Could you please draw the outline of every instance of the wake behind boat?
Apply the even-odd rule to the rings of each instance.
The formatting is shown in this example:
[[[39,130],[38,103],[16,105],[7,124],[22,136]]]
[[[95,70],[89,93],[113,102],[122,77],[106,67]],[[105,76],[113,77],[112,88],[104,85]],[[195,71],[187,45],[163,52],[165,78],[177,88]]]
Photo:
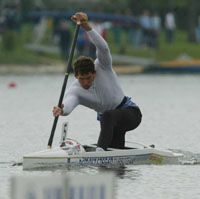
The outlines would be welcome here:
[[[179,164],[183,154],[174,152],[167,150],[158,149],[153,146],[146,146],[141,144],[135,143],[131,143],[131,146],[129,146],[124,149],[118,149],[110,148],[106,151],[96,151],[96,145],[83,145],[74,140],[68,138],[66,139],[67,128],[67,124],[65,124],[62,131],[61,140],[60,146],[54,148],[41,151],[25,155],[23,158],[23,170],[28,170],[41,169],[57,167],[56,168],[62,167],[75,166],[117,166],[132,165],[155,164]]]

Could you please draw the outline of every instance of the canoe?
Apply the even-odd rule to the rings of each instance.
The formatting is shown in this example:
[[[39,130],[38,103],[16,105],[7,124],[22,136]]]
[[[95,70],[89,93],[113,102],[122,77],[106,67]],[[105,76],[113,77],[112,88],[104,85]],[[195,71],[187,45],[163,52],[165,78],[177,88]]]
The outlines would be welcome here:
[[[169,150],[158,149],[152,146],[146,146],[136,143],[132,143],[136,146],[128,147],[124,149],[120,149],[110,148],[106,151],[96,151],[96,145],[81,145],[76,141],[71,139],[67,139],[61,146],[41,151],[28,154],[23,157],[23,170],[41,169],[57,167],[80,166],[109,166],[132,165],[157,164],[179,164],[180,160],[184,155],[180,153],[175,153]]]
[[[178,164],[183,157],[183,153],[177,153],[170,150],[156,148],[154,145],[148,146],[138,143],[134,142],[126,143],[126,147],[123,149],[109,148],[105,151],[96,151],[97,146],[95,144],[87,145],[83,145],[76,141],[67,137],[68,122],[63,124],[63,125],[60,143],[60,146],[24,155],[23,158],[23,169],[26,170],[44,169],[51,168],[82,166],[116,166],[133,165],[156,164]]]

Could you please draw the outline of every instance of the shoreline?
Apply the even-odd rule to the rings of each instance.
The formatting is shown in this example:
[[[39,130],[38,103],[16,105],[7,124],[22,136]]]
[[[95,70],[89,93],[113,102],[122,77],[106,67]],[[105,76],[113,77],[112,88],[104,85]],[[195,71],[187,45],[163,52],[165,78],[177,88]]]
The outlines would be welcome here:
[[[0,75],[5,75],[10,74],[21,75],[38,74],[48,74],[64,73],[65,68],[64,64],[40,65],[8,65],[4,64],[6,65],[0,65]]]
[[[0,65],[0,75],[7,75],[11,74],[18,75],[25,75],[34,74],[38,75],[47,74],[63,74],[65,73],[66,65],[62,64],[58,63],[60,64],[55,63],[57,64],[39,65]],[[144,72],[144,68],[142,66],[136,65],[131,65],[129,66],[113,66],[113,68],[117,74],[139,74]]]

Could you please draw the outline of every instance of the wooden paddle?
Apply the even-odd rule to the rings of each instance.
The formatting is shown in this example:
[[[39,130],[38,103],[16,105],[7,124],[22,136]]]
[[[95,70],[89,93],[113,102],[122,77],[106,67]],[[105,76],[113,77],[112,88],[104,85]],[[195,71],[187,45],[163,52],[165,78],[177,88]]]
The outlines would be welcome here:
[[[71,64],[72,66],[72,61],[74,54],[74,52],[77,40],[80,27],[80,23],[78,22],[77,22],[74,35],[73,40],[70,51],[68,62],[66,70],[65,77],[63,83],[61,92],[58,104],[59,105],[57,106],[61,108],[63,99],[65,92],[66,87],[69,75],[70,72],[72,67]],[[51,131],[51,132],[48,143],[48,148],[51,148],[57,124],[59,116],[56,116],[54,119],[53,125]]]

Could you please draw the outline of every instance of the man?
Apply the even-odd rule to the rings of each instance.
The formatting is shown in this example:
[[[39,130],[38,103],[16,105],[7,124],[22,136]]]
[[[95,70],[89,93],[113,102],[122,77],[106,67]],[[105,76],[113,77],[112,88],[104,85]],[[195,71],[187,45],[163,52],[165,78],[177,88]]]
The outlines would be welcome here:
[[[123,149],[125,146],[125,133],[136,128],[141,122],[142,115],[138,106],[128,97],[126,97],[119,84],[115,73],[112,68],[112,61],[110,51],[106,42],[95,30],[93,30],[88,22],[88,18],[85,13],[79,12],[72,17],[72,20],[76,22],[80,22],[81,26],[87,33],[91,41],[96,47],[97,58],[94,62],[90,57],[81,56],[74,62],[74,70],[76,79],[69,89],[64,99],[62,108],[56,107],[53,108],[53,116],[64,115],[69,115],[75,107],[79,104],[95,110],[98,114],[98,119],[100,120],[101,130],[97,145],[97,150],[105,150],[109,147]]]

